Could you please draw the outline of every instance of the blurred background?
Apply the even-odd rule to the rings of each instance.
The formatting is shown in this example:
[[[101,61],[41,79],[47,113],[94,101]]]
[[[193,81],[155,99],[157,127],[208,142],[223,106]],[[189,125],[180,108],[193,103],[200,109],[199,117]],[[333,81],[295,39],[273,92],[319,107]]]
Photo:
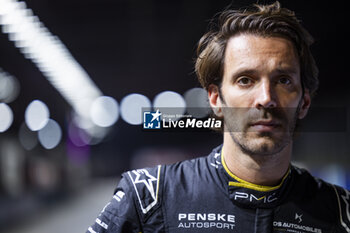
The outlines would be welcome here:
[[[200,89],[193,70],[196,45],[199,39],[206,31],[209,19],[230,4],[236,8],[246,6],[257,1],[232,1],[204,0],[200,1],[118,0],[28,0],[24,1],[0,0],[0,228],[0,232],[24,233],[71,232],[84,232],[111,197],[121,173],[130,169],[167,163],[207,155],[213,147],[221,144],[221,134],[206,130],[198,132],[170,132],[142,130],[141,109],[160,106],[179,107],[186,113],[186,107],[202,106],[205,93]],[[283,6],[293,10],[315,39],[312,49],[320,70],[320,88],[312,104],[330,113],[318,118],[316,113],[307,118],[306,123],[318,122],[318,126],[327,126],[297,134],[293,160],[297,165],[308,168],[314,175],[350,189],[350,172],[349,97],[347,55],[348,18],[341,1],[298,1],[280,1]],[[258,1],[266,4],[272,1]]]

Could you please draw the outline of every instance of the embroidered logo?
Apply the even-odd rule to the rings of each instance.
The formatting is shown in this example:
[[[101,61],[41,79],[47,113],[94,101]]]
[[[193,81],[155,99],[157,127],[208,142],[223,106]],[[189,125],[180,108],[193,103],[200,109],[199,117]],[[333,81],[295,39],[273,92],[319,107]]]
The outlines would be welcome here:
[[[303,215],[302,214],[298,215],[298,213],[295,213],[295,220],[298,220],[300,224],[302,221],[302,217]]]
[[[140,169],[129,172],[128,173],[129,176],[133,184],[142,212],[145,214],[154,206],[158,203],[159,178],[161,166],[159,165],[157,169],[156,175],[158,177],[155,177],[155,176],[150,174],[148,170],[144,169]],[[144,192],[144,191],[146,187],[146,192]],[[147,197],[150,196],[150,198]]]

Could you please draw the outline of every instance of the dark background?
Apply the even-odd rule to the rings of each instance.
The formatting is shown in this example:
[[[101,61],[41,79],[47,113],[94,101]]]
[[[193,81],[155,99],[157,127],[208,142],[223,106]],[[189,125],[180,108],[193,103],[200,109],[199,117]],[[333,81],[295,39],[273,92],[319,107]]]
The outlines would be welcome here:
[[[140,93],[152,100],[160,91],[171,90],[182,94],[188,89],[199,86],[193,71],[196,45],[201,36],[206,32],[210,18],[230,4],[235,8],[246,6],[257,1],[224,1],[204,0],[200,1],[128,0],[26,0],[26,4],[49,30],[61,40],[103,93],[116,99],[119,103],[123,97],[131,93]],[[24,152],[26,157],[23,193],[38,197],[39,194],[54,202],[94,177],[109,176],[117,177],[120,173],[133,167],[151,165],[158,162],[171,162],[210,153],[211,148],[221,143],[221,135],[213,132],[185,133],[143,132],[140,126],[129,125],[120,118],[104,141],[88,148],[89,159],[79,163],[69,160],[66,154],[68,117],[71,108],[68,104],[31,61],[24,58],[5,33],[0,33],[0,67],[17,78],[20,82],[21,90],[17,99],[9,104],[14,114],[14,121],[10,129],[0,135],[0,139],[4,144],[8,138],[16,140],[19,128],[24,120],[24,112],[28,104],[35,99],[40,99],[48,105],[51,115],[60,125],[63,131],[63,139],[58,147],[52,150],[45,150],[39,145],[31,151]],[[345,108],[348,115],[349,99],[348,72],[348,43],[349,27],[348,12],[342,1],[280,1],[283,6],[295,11],[297,16],[315,39],[312,50],[320,71],[320,86],[317,94],[313,101],[314,106]],[[316,174],[322,174],[321,170],[330,165],[340,167],[347,172],[349,168],[349,139],[348,126],[344,126],[346,130],[334,133],[316,132],[299,135],[296,140],[294,159],[297,163],[302,163]],[[41,158],[57,167],[59,178],[53,190],[39,187],[30,175],[31,171],[32,158]],[[3,203],[12,198],[3,187],[0,191]],[[324,124],[331,125],[332,121],[323,118]],[[347,114],[341,118],[350,121]],[[269,3],[273,1],[259,1],[259,3]],[[150,156],[154,151],[156,156]],[[9,210],[14,208],[9,204]],[[141,161],[135,162],[135,158]]]

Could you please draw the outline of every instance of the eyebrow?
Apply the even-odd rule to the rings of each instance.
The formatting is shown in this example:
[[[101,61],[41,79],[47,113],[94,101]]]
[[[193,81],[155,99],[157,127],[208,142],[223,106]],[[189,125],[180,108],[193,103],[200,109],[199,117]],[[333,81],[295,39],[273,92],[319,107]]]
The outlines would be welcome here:
[[[247,75],[253,75],[257,73],[256,69],[242,68],[237,69],[239,70],[234,71],[231,75],[231,77],[236,77],[240,75],[246,74]]]
[[[297,70],[294,68],[289,67],[287,68],[278,68],[273,72],[280,73],[294,74],[298,74],[298,70]]]
[[[237,76],[246,74],[247,75],[253,75],[257,73],[258,73],[256,69],[246,68],[239,68],[239,69],[232,73],[231,76],[232,77],[237,77]],[[285,67],[287,68],[278,68],[272,71],[274,72],[271,73],[276,74],[289,74],[293,75],[298,74],[298,70],[294,68],[290,67]]]

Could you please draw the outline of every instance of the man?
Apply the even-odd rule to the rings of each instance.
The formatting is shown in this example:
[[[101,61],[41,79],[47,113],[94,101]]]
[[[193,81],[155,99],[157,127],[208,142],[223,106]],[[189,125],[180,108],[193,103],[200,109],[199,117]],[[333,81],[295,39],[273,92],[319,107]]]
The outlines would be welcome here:
[[[200,83],[208,92],[209,102],[215,114],[224,120],[223,145],[215,148],[209,156],[175,164],[131,171],[124,174],[111,201],[105,207],[97,218],[95,224],[89,228],[87,232],[153,232],[235,232],[240,233],[295,232],[300,233],[309,232],[324,233],[337,232],[350,232],[350,192],[341,188],[312,177],[307,171],[297,168],[290,164],[292,151],[292,140],[296,121],[306,116],[312,97],[318,87],[317,68],[309,49],[313,39],[296,19],[293,12],[282,8],[277,2],[271,5],[257,5],[254,9],[240,11],[228,10],[221,14],[217,27],[203,36],[199,43],[196,70]]]

